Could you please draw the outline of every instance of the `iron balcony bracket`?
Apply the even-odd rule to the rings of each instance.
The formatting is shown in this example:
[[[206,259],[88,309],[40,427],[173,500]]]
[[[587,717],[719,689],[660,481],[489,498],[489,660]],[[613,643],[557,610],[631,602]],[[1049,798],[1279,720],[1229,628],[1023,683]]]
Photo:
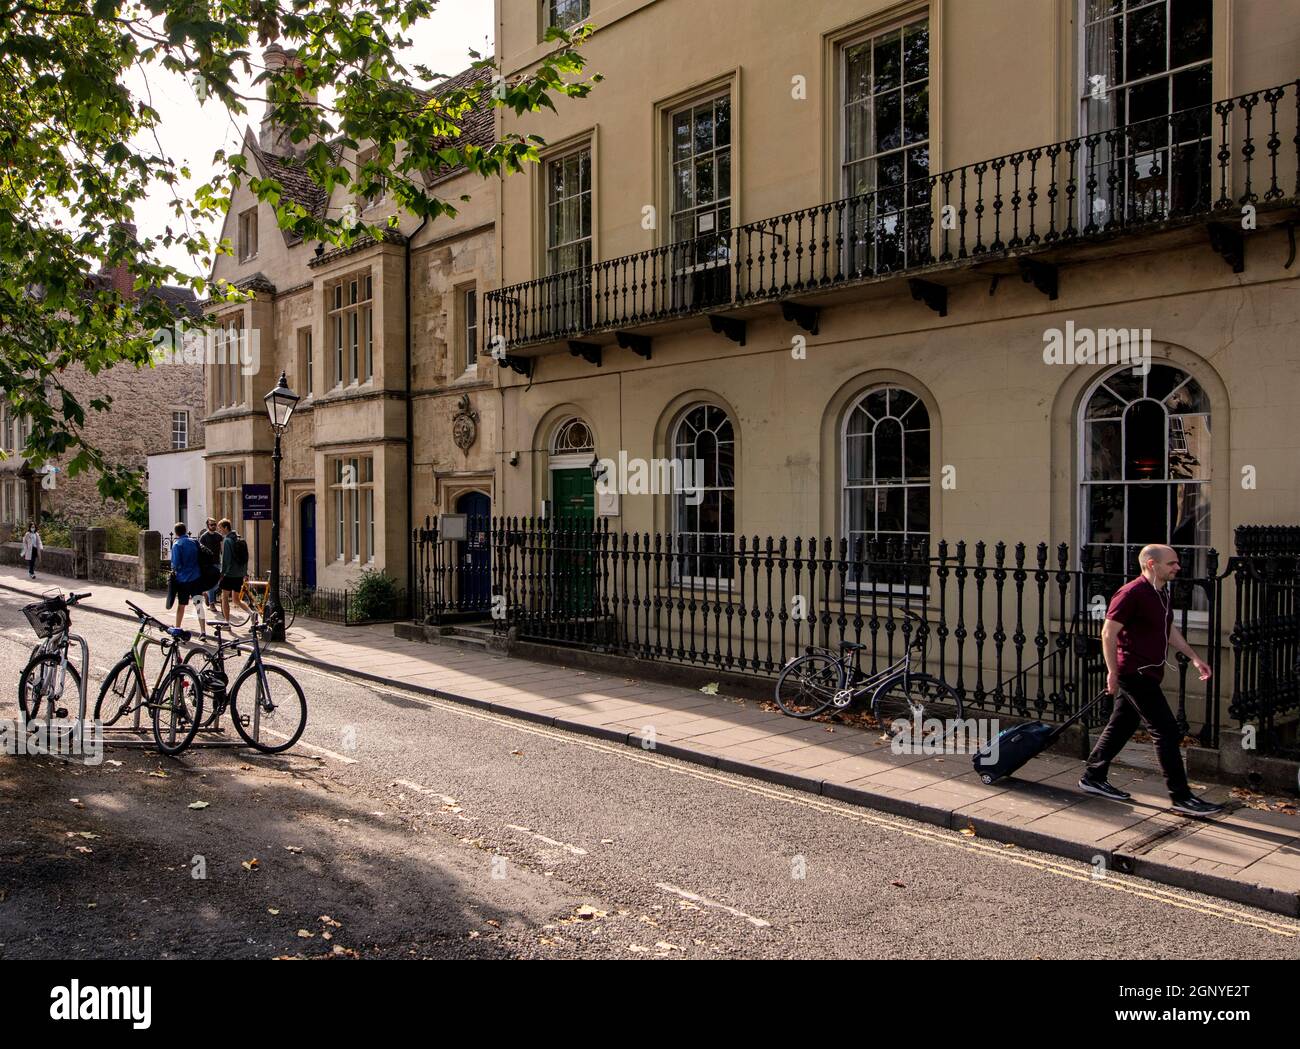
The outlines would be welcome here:
[[[615,333],[618,346],[624,349],[629,349],[646,360],[650,361],[652,352],[652,341],[650,337],[621,331]]]
[[[923,302],[942,317],[947,317],[948,295],[948,290],[946,286],[941,285],[915,278],[911,278],[908,283],[914,300]]]
[[[531,380],[533,376],[534,362],[532,358],[523,358],[506,355],[497,360],[500,367],[507,367],[518,374]]]
[[[1058,266],[1023,257],[1018,260],[1022,278],[1025,283],[1030,283],[1052,301],[1058,300],[1059,283],[1058,278]]]
[[[819,334],[820,308],[787,301],[782,301],[781,305],[783,318],[788,322],[793,322],[806,331],[815,336]]]
[[[1235,225],[1220,223],[1211,223],[1207,225],[1211,248],[1228,262],[1234,273],[1242,273],[1245,269],[1245,239],[1243,230]]]
[[[598,344],[570,340],[569,345],[571,355],[581,358],[596,367],[602,367],[602,347]]]
[[[723,316],[712,313],[709,317],[711,330],[716,334],[720,334],[742,346],[746,346],[746,323],[742,320]]]

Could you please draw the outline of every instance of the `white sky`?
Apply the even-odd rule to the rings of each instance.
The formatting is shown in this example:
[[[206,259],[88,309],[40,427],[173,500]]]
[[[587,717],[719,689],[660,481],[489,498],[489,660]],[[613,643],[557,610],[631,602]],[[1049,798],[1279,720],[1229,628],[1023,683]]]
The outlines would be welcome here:
[[[240,147],[245,126],[251,125],[256,134],[263,111],[259,104],[249,104],[249,112],[233,121],[229,113],[216,101],[201,105],[190,85],[178,76],[155,70],[149,78],[153,104],[163,117],[157,135],[165,151],[179,164],[188,164],[194,177],[186,190],[212,176],[211,158],[218,148],[233,152]],[[400,59],[408,68],[421,63],[436,72],[452,76],[473,62],[468,53],[472,49],[483,55],[492,54],[493,0],[439,0],[433,16],[416,24],[406,35],[414,41],[414,46],[400,53]],[[158,186],[150,198],[137,206],[135,218],[140,237],[161,234],[167,225],[183,228],[169,205],[170,192],[166,186]],[[161,260],[187,272],[206,277],[208,267],[192,260],[184,250],[174,249],[163,253]],[[129,82],[133,90],[142,90],[142,81],[133,77]],[[251,49],[257,55],[260,46],[254,41]],[[214,236],[220,231],[217,225],[209,232]]]

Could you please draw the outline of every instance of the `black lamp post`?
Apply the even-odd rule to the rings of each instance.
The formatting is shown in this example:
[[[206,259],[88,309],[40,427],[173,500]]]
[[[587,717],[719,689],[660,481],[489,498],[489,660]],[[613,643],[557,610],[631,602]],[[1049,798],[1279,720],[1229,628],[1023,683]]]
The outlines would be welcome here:
[[[272,429],[275,435],[273,459],[271,561],[266,612],[267,636],[268,641],[283,641],[285,637],[283,609],[280,602],[279,581],[280,489],[280,473],[282,457],[281,440],[300,398],[288,388],[286,374],[282,372],[277,385],[265,398]]]

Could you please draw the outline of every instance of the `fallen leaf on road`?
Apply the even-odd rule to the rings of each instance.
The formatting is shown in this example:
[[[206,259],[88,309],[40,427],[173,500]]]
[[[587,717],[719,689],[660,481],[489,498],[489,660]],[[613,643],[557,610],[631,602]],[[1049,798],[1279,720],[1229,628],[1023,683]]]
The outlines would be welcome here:
[[[69,798],[69,802],[79,807],[84,807],[83,803],[77,798]]]
[[[683,948],[665,941],[660,941],[655,944],[657,949],[665,951],[673,951],[684,952]]]
[[[712,695],[717,695],[719,690],[719,683],[713,682],[701,687],[699,691],[705,694]]]
[[[657,928],[659,924],[654,919],[647,915],[642,915],[637,920],[641,922]]]
[[[325,940],[332,940],[333,934],[329,931],[322,931],[322,938]]]
[[[244,861],[241,865],[246,871],[254,871],[260,869],[260,863],[258,859],[254,858],[248,861]]]
[[[315,938],[315,933],[306,929],[299,929],[296,934],[300,938]]]
[[[188,805],[188,809],[199,810],[209,807],[209,802],[197,801]]]
[[[495,928],[501,928],[501,923],[497,920],[493,919],[489,919],[484,923]]]
[[[98,839],[100,835],[91,832],[84,831],[80,832],[76,832],[78,836],[82,837],[84,839]]]
[[[468,938],[472,940],[479,938],[481,934],[476,930],[470,930],[468,934]]]
[[[168,774],[164,771],[159,769],[151,771],[147,774],[149,777],[160,778],[168,778]]]
[[[906,888],[906,886],[903,882],[895,880],[891,883],[893,887],[902,888]]]
[[[576,910],[575,916],[580,919],[585,920],[590,920],[607,916],[607,912],[596,908],[590,905],[583,905]]]
[[[973,837],[977,834],[972,824],[966,827],[961,829],[960,833],[964,836]]]
[[[342,923],[335,920],[331,917],[327,915],[323,915],[318,918],[321,923],[334,928],[342,928]]]
[[[512,750],[511,753],[512,756],[524,756],[524,752],[521,750]]]
[[[85,846],[76,846],[75,850],[80,853],[87,854],[94,852],[92,848]]]
[[[272,915],[278,915],[281,911],[277,908],[268,908],[268,912]]]
[[[295,854],[299,854],[303,851],[302,847],[294,846],[285,846],[285,850]]]
[[[121,761],[112,759],[106,759],[106,763],[115,767],[121,767],[123,763]]]
[[[679,902],[679,907],[683,910],[690,910],[695,911],[702,910],[699,906],[688,901],[683,900]]]
[[[341,956],[355,959],[360,957],[355,950],[338,945],[334,945],[331,953],[336,956]]]
[[[649,948],[635,944],[628,944],[628,950],[635,953],[646,953]]]
[[[616,840],[612,839],[601,839],[601,844],[614,844]]]

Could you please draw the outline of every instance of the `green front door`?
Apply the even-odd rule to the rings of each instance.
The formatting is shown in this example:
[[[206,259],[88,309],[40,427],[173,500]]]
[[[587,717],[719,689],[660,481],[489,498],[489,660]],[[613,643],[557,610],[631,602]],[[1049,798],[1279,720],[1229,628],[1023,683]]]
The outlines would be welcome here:
[[[594,558],[592,544],[595,516],[595,496],[594,481],[590,469],[581,468],[552,471],[553,521],[557,531],[553,582],[555,608],[585,619],[594,614],[595,589]]]

